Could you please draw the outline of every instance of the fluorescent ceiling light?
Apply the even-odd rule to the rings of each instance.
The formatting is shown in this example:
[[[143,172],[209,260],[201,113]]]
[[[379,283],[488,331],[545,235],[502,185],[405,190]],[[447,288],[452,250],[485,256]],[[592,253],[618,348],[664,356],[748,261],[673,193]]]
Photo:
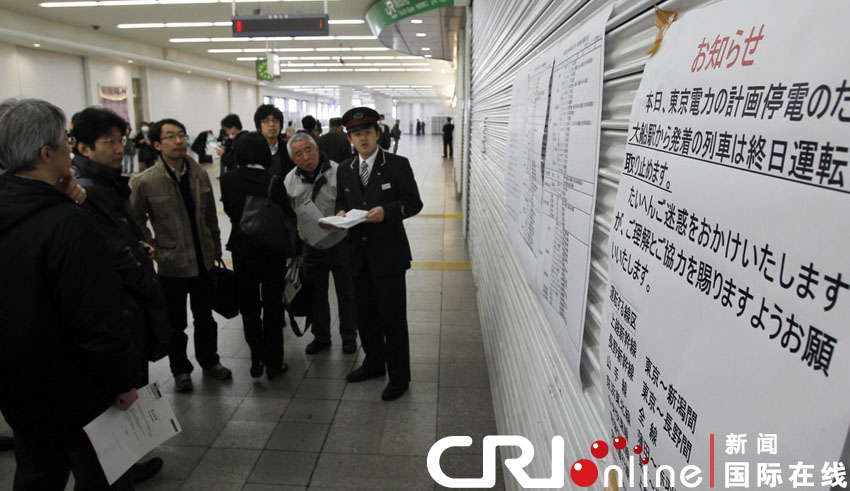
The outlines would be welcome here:
[[[338,47],[334,48],[324,47],[319,47],[321,48],[316,48],[316,51],[333,52],[337,51],[341,52],[346,51],[352,51],[352,48],[348,47]]]
[[[326,72],[329,70],[326,68],[308,68],[303,70],[305,72]]]
[[[430,51],[431,48],[429,47],[422,47],[421,50],[424,51]]]
[[[275,53],[276,52],[310,52],[314,51],[314,48],[274,48]]]
[[[377,72],[381,70],[377,68],[376,68],[358,68],[354,70],[357,72]]]
[[[335,39],[340,40],[374,40],[378,38],[376,36],[358,35],[344,35],[342,36],[335,36]]]
[[[401,68],[381,68],[380,71],[385,72],[398,72],[405,71],[405,69]]]
[[[365,56],[362,58],[369,60],[381,60],[396,59],[396,57],[394,56]]]
[[[427,34],[423,32],[420,32],[415,34],[416,37],[426,37],[427,35]]]
[[[175,43],[194,43],[209,42],[211,38],[171,38],[168,42]]]
[[[406,68],[405,71],[412,72],[428,72],[433,71],[429,68]]]
[[[41,2],[39,6],[48,8],[59,7],[85,7],[108,6],[127,6],[150,5],[169,5],[192,4],[204,4],[221,3],[225,4],[236,3],[265,3],[281,1],[281,0],[101,0],[97,1],[71,1],[63,2],[59,1],[49,2]],[[312,1],[316,2],[326,0],[282,0],[287,2],[298,1],[305,2]],[[330,1],[338,1],[336,0],[327,0]]]
[[[243,52],[243,49],[239,48],[228,48],[224,49],[208,49],[207,52],[210,53],[239,53]]]
[[[432,55],[428,54],[424,55],[425,58],[432,58]]]
[[[402,66],[430,66],[430,64],[428,63],[402,63]]]
[[[257,57],[239,57],[238,56],[237,61],[255,61],[259,58]]]
[[[298,73],[302,72],[302,69],[281,69],[280,71],[284,73]]]
[[[116,27],[120,29],[132,29],[153,28],[161,28],[165,27],[165,23],[139,23],[137,24],[118,24]]]
[[[412,19],[409,21],[413,24],[422,24],[424,21],[420,19]]]
[[[401,66],[401,63],[374,63],[371,65],[375,66],[390,67],[397,67]]]
[[[158,23],[138,23],[118,24],[117,27],[121,29],[139,29],[162,28],[180,28],[203,27],[228,27],[232,26],[232,21],[209,21],[205,22],[180,22]],[[342,19],[338,20],[329,20],[329,24],[342,24],[346,25],[361,24],[366,21],[354,19]],[[199,0],[195,3],[217,3],[217,0]],[[187,0],[180,0],[185,2]]]

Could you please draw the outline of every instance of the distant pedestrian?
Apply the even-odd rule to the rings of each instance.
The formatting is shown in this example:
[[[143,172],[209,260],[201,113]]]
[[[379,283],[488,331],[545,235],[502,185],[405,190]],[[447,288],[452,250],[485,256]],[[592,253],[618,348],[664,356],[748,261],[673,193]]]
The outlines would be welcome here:
[[[396,155],[399,141],[401,135],[400,124],[400,120],[396,119],[394,125],[390,131],[390,135],[393,141],[392,153]]]
[[[442,126],[443,142],[443,158],[453,158],[453,137],[454,125],[451,117],[446,117],[446,123]]]

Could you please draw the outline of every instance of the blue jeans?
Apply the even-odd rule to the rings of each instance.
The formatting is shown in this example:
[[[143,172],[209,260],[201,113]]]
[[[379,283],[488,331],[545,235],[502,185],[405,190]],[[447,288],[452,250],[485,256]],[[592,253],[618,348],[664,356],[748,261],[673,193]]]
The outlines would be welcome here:
[[[123,162],[123,174],[132,174],[134,171],[134,167],[135,155],[129,155],[125,154]]]

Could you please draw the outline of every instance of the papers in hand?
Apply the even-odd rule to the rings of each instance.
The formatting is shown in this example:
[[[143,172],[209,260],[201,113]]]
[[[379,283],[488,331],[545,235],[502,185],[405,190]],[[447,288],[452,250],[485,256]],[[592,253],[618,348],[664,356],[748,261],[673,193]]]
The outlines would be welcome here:
[[[367,212],[366,210],[353,209],[348,211],[344,217],[340,216],[324,217],[319,220],[319,222],[343,229],[348,229],[365,221]]]
[[[161,444],[182,431],[180,426],[170,406],[162,397],[156,382],[137,390],[138,398],[128,410],[122,411],[113,405],[83,428],[90,440],[109,484],[113,484],[120,477],[134,464],[146,454]]]

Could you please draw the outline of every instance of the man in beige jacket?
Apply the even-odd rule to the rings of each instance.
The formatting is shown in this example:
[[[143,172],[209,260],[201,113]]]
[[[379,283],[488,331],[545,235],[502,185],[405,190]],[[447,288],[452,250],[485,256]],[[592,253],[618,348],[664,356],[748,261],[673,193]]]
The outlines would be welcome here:
[[[145,241],[155,249],[158,273],[165,294],[172,334],[169,344],[169,358],[177,392],[187,392],[192,390],[191,372],[193,367],[186,354],[188,338],[184,331],[187,325],[185,296],[189,295],[194,321],[195,357],[207,375],[219,380],[231,378],[231,371],[220,364],[217,348],[217,326],[212,316],[213,287],[209,271],[222,254],[214,195],[208,175],[197,163],[187,156],[187,141],[185,125],[173,119],[164,119],[151,126],[149,136],[159,156],[154,165],[135,177],[131,182],[131,205],[133,219],[140,228]],[[147,225],[148,219],[153,229],[153,235]]]

